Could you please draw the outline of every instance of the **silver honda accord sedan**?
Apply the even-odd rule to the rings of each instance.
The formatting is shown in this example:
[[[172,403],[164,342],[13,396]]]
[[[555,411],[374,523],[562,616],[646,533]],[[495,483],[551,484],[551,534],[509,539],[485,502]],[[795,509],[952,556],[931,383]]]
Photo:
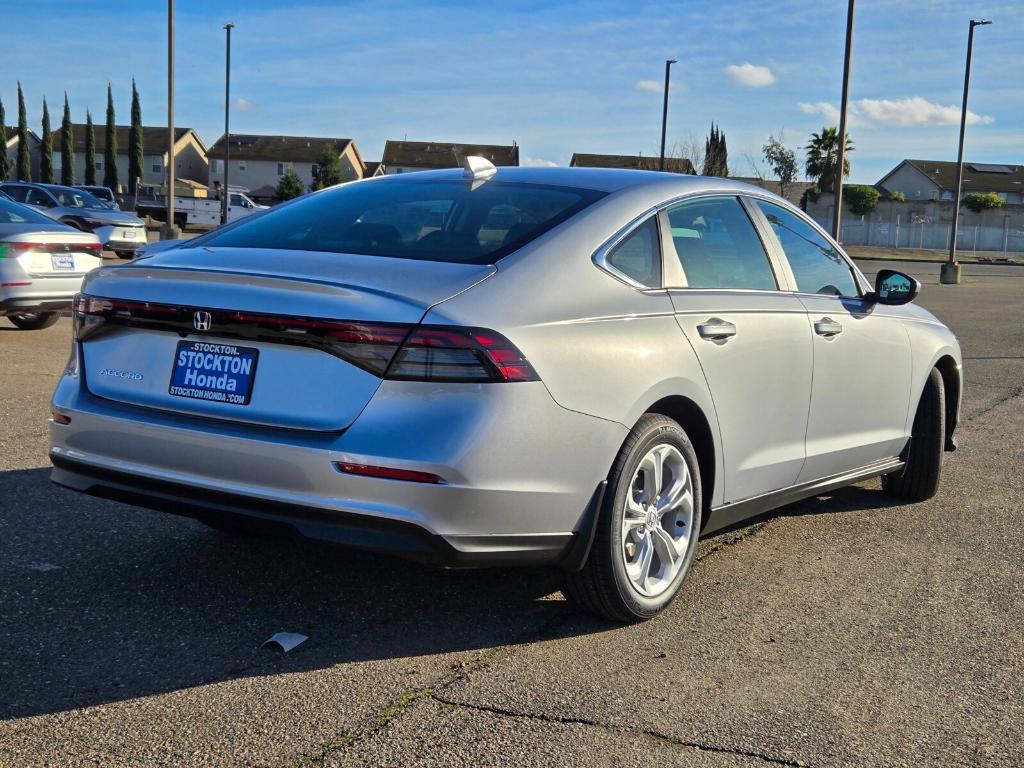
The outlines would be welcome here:
[[[880,475],[886,492],[904,500],[923,500],[936,493],[944,450],[952,450],[961,396],[961,355],[953,333],[913,301],[920,284],[905,274],[883,269],[873,287],[823,230],[791,204],[759,188],[723,179],[621,170],[494,167],[480,158],[467,158],[464,169],[381,177],[322,190],[152,256],[91,272],[76,303],[73,353],[51,403],[52,480],[77,491],[198,518],[215,526],[287,533],[454,566],[559,564],[568,597],[589,610],[621,622],[648,619],[672,602],[690,566],[698,538],[787,503]]]

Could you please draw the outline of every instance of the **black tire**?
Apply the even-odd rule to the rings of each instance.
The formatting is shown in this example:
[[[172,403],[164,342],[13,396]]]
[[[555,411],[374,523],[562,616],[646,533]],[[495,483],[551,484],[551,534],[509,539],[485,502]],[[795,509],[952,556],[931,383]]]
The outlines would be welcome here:
[[[922,392],[915,416],[904,469],[900,472],[882,477],[882,488],[887,493],[911,501],[923,501],[933,497],[937,491],[940,479],[945,435],[945,393],[942,376],[938,369],[932,369]]]
[[[119,259],[128,260],[134,259],[137,254],[136,251],[114,251]]]
[[[34,312],[8,315],[8,319],[18,328],[22,330],[41,330],[52,326],[57,323],[60,317],[60,312]]]
[[[600,509],[593,545],[581,572],[565,573],[564,595],[571,601],[587,611],[616,622],[631,623],[650,619],[666,608],[676,596],[692,562],[701,524],[702,502],[699,467],[694,449],[684,430],[674,421],[660,414],[645,414],[631,431],[619,452],[608,478],[608,489]],[[643,596],[633,585],[626,572],[626,556],[621,534],[627,493],[633,493],[634,477],[642,460],[650,450],[660,444],[668,444],[676,448],[683,457],[690,472],[693,502],[693,512],[689,539],[680,569],[667,588],[655,597]]]

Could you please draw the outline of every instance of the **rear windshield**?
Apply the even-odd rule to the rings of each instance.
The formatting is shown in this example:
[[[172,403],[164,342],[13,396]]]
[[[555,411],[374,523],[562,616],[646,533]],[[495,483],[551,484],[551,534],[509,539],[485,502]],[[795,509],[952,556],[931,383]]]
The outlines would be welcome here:
[[[54,220],[25,206],[0,198],[0,224],[54,224]]]
[[[492,263],[529,242],[605,195],[600,191],[522,183],[383,179],[345,185],[310,196],[193,241],[190,246],[228,246],[364,254],[434,261],[481,264]]]

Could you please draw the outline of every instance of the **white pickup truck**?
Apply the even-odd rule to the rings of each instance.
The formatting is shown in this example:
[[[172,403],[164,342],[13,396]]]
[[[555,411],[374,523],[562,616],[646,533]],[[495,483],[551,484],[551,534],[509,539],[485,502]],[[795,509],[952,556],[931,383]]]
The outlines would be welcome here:
[[[174,205],[174,224],[179,227],[192,226],[217,226],[221,224],[221,200],[217,198],[206,198],[175,196]],[[166,219],[166,198],[154,189],[151,191],[141,186],[136,205],[138,215],[143,216],[148,215],[157,220],[162,221]],[[228,220],[230,222],[268,208],[268,206],[257,204],[243,192],[231,190],[229,199]]]

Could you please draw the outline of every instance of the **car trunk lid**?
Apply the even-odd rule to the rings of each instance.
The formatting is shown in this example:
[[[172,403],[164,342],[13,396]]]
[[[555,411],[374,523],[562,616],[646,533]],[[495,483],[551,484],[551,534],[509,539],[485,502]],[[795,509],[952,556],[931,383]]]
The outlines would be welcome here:
[[[355,419],[380,385],[380,374],[349,353],[358,341],[359,355],[386,356],[390,345],[401,341],[407,326],[418,323],[428,308],[493,275],[493,266],[424,262],[380,257],[271,250],[182,248],[127,265],[98,271],[88,278],[84,293],[106,299],[102,332],[93,333],[86,318],[81,336],[84,371],[90,393],[113,400],[194,415],[296,429],[342,430]],[[203,393],[208,385],[222,393],[215,398]]]

